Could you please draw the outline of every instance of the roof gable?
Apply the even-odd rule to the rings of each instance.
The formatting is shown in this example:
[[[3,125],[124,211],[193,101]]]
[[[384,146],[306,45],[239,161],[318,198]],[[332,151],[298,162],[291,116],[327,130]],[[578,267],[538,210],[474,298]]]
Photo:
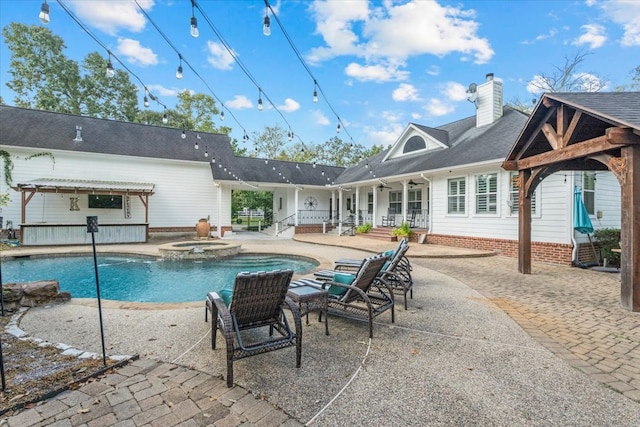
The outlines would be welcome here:
[[[384,157],[383,162],[389,159],[397,158],[427,152],[431,150],[446,148],[448,140],[448,132],[444,130],[431,128],[424,126],[417,125],[410,122],[403,132]]]

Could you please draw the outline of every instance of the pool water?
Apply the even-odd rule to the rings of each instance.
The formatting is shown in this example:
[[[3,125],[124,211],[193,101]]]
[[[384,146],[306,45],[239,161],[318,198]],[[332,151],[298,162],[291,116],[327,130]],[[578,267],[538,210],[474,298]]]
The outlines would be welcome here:
[[[101,299],[137,302],[180,302],[201,301],[205,299],[208,292],[224,289],[232,289],[235,277],[240,272],[265,271],[280,269],[292,269],[296,273],[306,273],[318,265],[317,261],[307,258],[279,255],[256,254],[238,256],[218,260],[180,261],[121,256],[97,256]],[[97,298],[93,255],[83,256],[16,259],[4,261],[2,265],[2,283],[25,282],[43,280],[58,280],[61,291],[69,291],[73,298]]]

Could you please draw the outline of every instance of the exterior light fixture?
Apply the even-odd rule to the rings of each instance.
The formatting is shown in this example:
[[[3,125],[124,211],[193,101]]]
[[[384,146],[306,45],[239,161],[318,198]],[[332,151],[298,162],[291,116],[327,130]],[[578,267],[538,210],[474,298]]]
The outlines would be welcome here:
[[[223,121],[225,120],[225,115],[223,110],[221,110],[220,116],[220,120]]]
[[[288,140],[291,141],[292,141],[292,140],[294,136],[294,135],[293,131],[289,131],[291,132],[288,132]]]
[[[184,129],[181,134],[181,139],[186,139],[186,133]]]
[[[209,156],[208,152],[208,148],[205,144],[205,148],[204,157],[208,157]]]
[[[314,85],[313,98],[312,98],[314,103],[317,103],[318,101],[317,85],[317,81],[315,79],[314,81]]]
[[[41,23],[46,24],[44,25],[49,24],[50,20],[50,8],[46,0],[42,3],[41,8],[41,10],[39,14],[39,19]]]
[[[336,129],[336,133],[340,133],[341,131],[341,125],[342,124],[338,123]]]
[[[261,111],[262,111],[264,107],[263,106],[263,102],[261,96],[261,89],[259,89],[258,107],[258,110]]]
[[[106,68],[106,74],[105,74],[107,78],[113,78],[115,75],[115,71],[112,64],[111,59],[111,55],[109,51],[109,57]]]
[[[149,106],[149,101],[147,96],[146,93],[143,99],[143,103],[145,108],[148,108]]]
[[[168,122],[168,116],[166,111],[166,107],[162,118],[162,120],[163,124],[167,124]]]
[[[193,0],[192,1],[192,15],[190,19],[190,33],[192,37],[197,38],[199,37],[199,31],[197,25],[197,20],[194,14],[195,1]]]
[[[183,78],[183,68],[181,64],[180,64],[176,72],[176,78],[180,80],[181,79]]]
[[[265,12],[265,16],[263,22],[263,34],[266,36],[271,36],[270,19],[266,10]]]

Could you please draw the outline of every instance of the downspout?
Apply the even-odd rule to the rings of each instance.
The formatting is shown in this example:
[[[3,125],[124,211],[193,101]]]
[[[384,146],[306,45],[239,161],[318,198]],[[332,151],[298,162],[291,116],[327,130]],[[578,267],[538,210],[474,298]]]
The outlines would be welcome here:
[[[431,234],[432,232],[432,219],[433,215],[432,214],[433,206],[432,202],[433,192],[432,180],[424,175],[424,173],[421,173],[421,177],[426,181],[429,183],[429,196],[428,200],[429,212],[428,233],[426,234]]]
[[[569,227],[570,233],[570,238],[573,245],[572,254],[572,265],[576,267],[578,260],[578,246],[577,242],[575,238],[575,231],[573,227],[573,220],[575,213],[576,206],[574,200],[575,182],[575,178],[574,173],[571,173],[570,197],[571,201],[571,205],[569,223],[572,225]]]

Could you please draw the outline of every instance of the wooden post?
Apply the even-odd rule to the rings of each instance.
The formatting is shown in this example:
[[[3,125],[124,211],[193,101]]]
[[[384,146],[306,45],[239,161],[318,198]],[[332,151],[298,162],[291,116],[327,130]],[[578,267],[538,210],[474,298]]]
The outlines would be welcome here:
[[[635,144],[622,148],[622,162],[621,199],[621,292],[621,304],[625,309],[636,312],[640,312],[640,146]]]
[[[518,212],[519,218],[519,230],[518,257],[519,261],[518,266],[519,272],[525,274],[531,274],[531,198],[527,194],[528,184],[531,174],[530,169],[526,169],[519,172],[519,208]]]

